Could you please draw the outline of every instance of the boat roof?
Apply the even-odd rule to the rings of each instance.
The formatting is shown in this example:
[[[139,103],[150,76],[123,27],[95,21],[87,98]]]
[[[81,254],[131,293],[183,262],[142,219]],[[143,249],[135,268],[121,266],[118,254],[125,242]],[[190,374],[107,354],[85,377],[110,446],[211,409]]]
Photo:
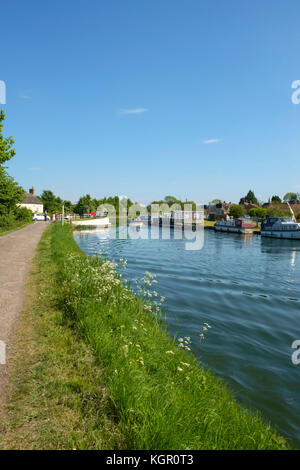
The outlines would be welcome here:
[[[296,223],[295,222],[292,218],[293,217],[267,217],[267,220],[272,221],[290,222]]]

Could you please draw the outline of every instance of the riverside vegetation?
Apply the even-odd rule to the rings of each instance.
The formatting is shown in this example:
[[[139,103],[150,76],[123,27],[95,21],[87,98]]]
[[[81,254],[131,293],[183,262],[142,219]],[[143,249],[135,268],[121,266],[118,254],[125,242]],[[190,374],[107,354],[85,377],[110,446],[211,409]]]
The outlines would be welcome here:
[[[135,295],[130,286],[120,276],[111,262],[83,254],[73,239],[70,226],[52,224],[44,233],[35,262],[32,282],[36,283],[38,296],[22,316],[20,341],[24,348],[31,348],[24,365],[24,352],[17,360],[12,373],[14,388],[10,405],[10,417],[6,427],[1,447],[6,448],[13,445],[30,448],[127,449],[287,449],[286,441],[256,414],[249,412],[237,404],[230,390],[210,372],[201,366],[191,352],[189,338],[171,338],[162,317],[162,299],[149,290],[154,280],[150,274],[146,274]]]
[[[24,191],[12,177],[6,172],[6,168],[4,165],[14,157],[16,153],[13,147],[14,143],[14,139],[11,137],[4,137],[3,132],[3,123],[5,119],[5,114],[3,110],[0,110],[0,235],[20,228],[32,222],[32,215],[31,211],[24,207],[20,208],[18,204],[21,202],[24,195]]]

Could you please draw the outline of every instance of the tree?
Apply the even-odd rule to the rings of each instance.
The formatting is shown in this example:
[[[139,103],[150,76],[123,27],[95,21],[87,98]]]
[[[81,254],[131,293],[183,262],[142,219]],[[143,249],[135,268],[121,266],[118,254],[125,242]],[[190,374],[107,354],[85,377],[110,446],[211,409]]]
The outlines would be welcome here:
[[[177,198],[173,196],[165,196],[164,200],[169,206],[178,202]]]
[[[62,209],[63,204],[64,206],[65,213],[73,212],[73,204],[68,200],[64,200],[61,198],[57,196],[50,190],[44,190],[40,198],[42,200],[44,207],[45,210],[50,213],[59,213],[63,210]]]
[[[12,177],[8,175],[4,169],[0,167],[0,215],[3,216],[10,215],[11,217],[15,213],[17,208],[17,204],[20,203],[24,195],[24,191]]]
[[[168,205],[170,209],[173,206],[178,205],[178,209],[184,210],[185,206],[191,206],[191,207],[193,211],[197,210],[197,204],[193,201],[187,201],[189,200],[182,201],[173,196],[167,196],[163,199],[165,200],[156,201],[152,201],[147,207],[148,212],[150,215],[151,211],[151,206],[154,205],[164,206]],[[166,209],[167,211],[167,206]]]
[[[251,208],[249,212],[250,217],[256,217],[262,219],[264,219],[267,215],[267,210],[263,208]]]
[[[274,206],[270,206],[267,210],[267,216],[272,217],[290,217],[291,214],[289,210],[287,209],[281,209],[279,205],[277,208],[275,204]]]
[[[107,205],[114,206],[117,216],[119,215],[119,211],[120,205],[124,210],[128,209],[133,203],[130,198],[125,197],[121,199],[117,196],[105,197],[101,199],[92,198],[89,194],[84,195],[86,196],[81,196],[78,201],[73,207],[73,211],[77,214],[82,214],[93,211],[97,211],[99,206]]]
[[[231,204],[229,212],[229,215],[235,218],[238,218],[245,214],[245,208],[241,205],[235,204]]]
[[[249,203],[259,205],[258,201],[253,191],[251,190],[249,190],[246,196],[240,200],[240,204]]]
[[[67,200],[64,200],[63,203],[65,211],[66,212],[71,213],[69,212],[73,212],[73,203],[72,205],[71,201]]]
[[[90,194],[86,194],[86,195],[80,197],[77,203],[74,208],[74,212],[78,214],[83,214],[91,211],[96,209],[95,205],[95,201],[93,202],[91,197]]]
[[[294,192],[289,192],[284,195],[283,200],[285,202],[299,202],[300,196],[300,195]]]
[[[3,133],[3,122],[5,118],[4,110],[1,110],[0,115],[0,226],[3,226],[12,224],[16,218],[16,215],[18,211],[18,203],[20,203],[24,195],[24,191],[5,170],[4,163],[10,160],[16,153],[13,148],[14,140],[12,137],[4,138]]]
[[[184,206],[186,205],[187,207],[188,205],[191,206],[192,210],[195,211],[199,208],[198,207],[197,204],[193,201],[184,201],[186,202],[182,203],[182,210],[184,210]]]
[[[0,165],[2,165],[7,161],[8,161],[14,156],[15,156],[16,152],[13,146],[15,142],[13,138],[11,137],[4,138],[3,133],[3,122],[5,119],[5,114],[3,110],[1,110],[0,113]]]
[[[274,195],[273,197],[272,195],[271,202],[277,204],[275,203],[280,203],[282,202],[280,197],[276,195]]]
[[[44,210],[45,210],[50,213],[60,213],[62,209],[63,201],[60,197],[56,197],[52,191],[50,190],[44,190],[41,195],[40,198],[42,201],[44,206]]]

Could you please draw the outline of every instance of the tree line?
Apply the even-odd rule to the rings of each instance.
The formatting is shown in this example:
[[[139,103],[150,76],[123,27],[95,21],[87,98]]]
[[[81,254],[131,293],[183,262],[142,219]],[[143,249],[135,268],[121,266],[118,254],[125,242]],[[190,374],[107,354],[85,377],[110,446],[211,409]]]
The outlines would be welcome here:
[[[78,214],[89,214],[94,211],[95,213],[99,207],[107,204],[114,207],[117,215],[119,215],[120,202],[127,205],[127,210],[135,203],[129,198],[120,201],[120,196],[115,196],[100,198],[93,198],[89,193],[80,197],[77,203],[73,204],[69,201],[64,200],[54,195],[52,191],[48,190],[44,190],[40,197],[44,205],[44,209],[51,213],[57,213],[61,212],[63,204],[66,212]],[[262,207],[263,202],[259,202],[253,190],[249,190],[246,196],[240,199],[239,204],[231,204],[229,215],[237,218],[247,213],[246,204],[252,204],[258,207],[250,209],[249,214],[251,217],[264,218],[267,216],[290,216],[290,211],[281,206],[287,202],[294,203],[299,203],[300,199],[300,195],[296,193],[290,192],[286,193],[282,199],[276,195],[272,196],[269,200],[269,208]],[[151,205],[158,205],[167,209],[175,206],[182,210],[189,204],[192,210],[197,210],[198,206],[195,201],[187,200],[183,201],[174,196],[168,195],[162,199],[153,201],[146,207],[148,214],[151,214]],[[209,205],[214,205],[221,202],[217,197]]]
[[[77,202],[73,204],[70,200],[64,200],[57,196],[50,190],[44,190],[39,198],[43,201],[44,209],[49,213],[61,213],[63,204],[64,206],[65,213],[74,213],[79,215],[90,214],[92,212],[96,212],[98,208],[104,205],[109,205],[114,207],[118,216],[119,211],[120,201],[120,197],[116,196],[106,197],[98,199],[99,198],[92,198],[90,194],[82,195]],[[133,203],[130,198],[126,199],[127,207],[130,207]]]
[[[0,227],[2,228],[14,226],[17,222],[31,222],[32,212],[25,208],[21,208],[17,205],[22,202],[25,192],[21,186],[8,174],[5,164],[13,158],[16,154],[14,147],[15,140],[11,137],[4,137],[3,133],[3,129],[5,117],[5,113],[2,109],[0,112]]]
[[[51,190],[44,190],[40,197],[43,203],[45,210],[50,213],[60,213],[62,209],[62,205],[64,205],[65,212],[68,212],[78,214],[89,214],[94,211],[95,213],[99,207],[109,205],[114,207],[118,216],[119,214],[120,203],[126,204],[128,209],[134,204],[139,204],[133,201],[129,198],[121,198],[118,196],[113,196],[101,198],[93,198],[89,193],[80,197],[77,203],[73,204],[69,201],[64,200],[56,196]],[[189,200],[182,201],[174,196],[170,196],[170,195],[161,200],[153,201],[146,207],[149,214],[151,213],[151,205],[155,204],[164,207],[169,208],[176,204],[179,208],[183,210],[185,205],[190,205],[193,211],[197,209],[197,204],[193,201],[187,201]]]
[[[245,205],[250,204],[258,206],[250,209],[248,214],[252,217],[262,219],[268,216],[271,217],[288,217],[291,215],[290,210],[285,207],[286,203],[295,204],[300,204],[300,194],[293,192],[289,192],[284,195],[282,199],[277,195],[273,195],[268,202],[267,207],[262,207],[263,203],[258,201],[253,191],[249,190],[246,196],[240,199],[239,204],[231,204],[230,208],[229,215],[235,218],[241,217],[241,216],[246,214],[247,212]],[[295,214],[296,218],[300,220],[300,212]]]

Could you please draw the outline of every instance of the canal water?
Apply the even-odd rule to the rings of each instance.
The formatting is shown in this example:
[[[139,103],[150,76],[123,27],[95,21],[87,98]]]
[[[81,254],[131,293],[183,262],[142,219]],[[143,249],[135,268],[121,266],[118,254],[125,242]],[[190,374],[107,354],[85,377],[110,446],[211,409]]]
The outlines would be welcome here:
[[[124,238],[127,227],[121,227],[117,232],[117,239],[113,230],[74,233],[75,239],[84,252],[90,255],[99,253],[113,262],[125,257],[128,261],[126,270],[121,272],[128,281],[140,277],[147,271],[157,275],[155,289],[160,295],[166,297],[165,303],[170,333],[191,337],[192,350],[202,364],[211,369],[231,387],[238,401],[249,409],[258,410],[284,436],[289,438],[293,447],[300,448],[300,366],[292,363],[293,350],[291,346],[295,340],[300,340],[300,241],[270,239],[253,236],[219,233],[205,229],[203,248],[195,251],[187,250],[185,240],[176,238],[171,230],[171,239],[151,239],[149,227],[141,227],[141,239]],[[204,340],[200,341],[204,321],[210,325]]]

